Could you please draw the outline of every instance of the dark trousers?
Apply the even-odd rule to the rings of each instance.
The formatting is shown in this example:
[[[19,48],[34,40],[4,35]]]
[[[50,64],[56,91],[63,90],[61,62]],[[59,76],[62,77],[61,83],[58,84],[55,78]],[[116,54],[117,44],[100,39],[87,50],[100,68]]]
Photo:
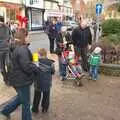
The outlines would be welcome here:
[[[54,40],[56,39],[49,37],[50,45],[50,53],[53,53],[54,51]]]
[[[7,66],[8,68],[8,63],[9,59],[8,61],[8,55],[9,55],[8,51],[2,51],[4,52],[0,52],[0,72],[2,73],[4,81],[6,81],[6,70],[7,72],[6,67]]]
[[[49,101],[50,101],[50,90],[48,90],[43,92],[42,91],[38,91],[36,90],[34,92],[33,106],[32,109],[34,111],[38,112],[39,111],[39,103],[40,103],[40,101],[41,101],[41,107],[42,107],[42,109],[45,109],[48,110],[49,107]],[[42,95],[43,94],[43,96]],[[42,96],[42,97],[41,97]],[[41,98],[42,98],[42,99]],[[42,101],[41,100],[42,100]]]
[[[87,47],[81,48],[79,48],[75,46],[75,50],[76,56],[80,57],[81,56],[82,61],[81,65],[82,63],[82,67],[84,71],[88,72],[88,59],[87,54],[88,50]]]

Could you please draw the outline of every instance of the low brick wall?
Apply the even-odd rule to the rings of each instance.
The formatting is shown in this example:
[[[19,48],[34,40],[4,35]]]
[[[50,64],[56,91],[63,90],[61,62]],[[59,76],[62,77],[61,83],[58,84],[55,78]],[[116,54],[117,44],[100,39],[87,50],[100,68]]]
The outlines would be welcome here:
[[[100,67],[100,73],[110,76],[115,76],[120,77],[120,65],[116,64],[102,64]]]

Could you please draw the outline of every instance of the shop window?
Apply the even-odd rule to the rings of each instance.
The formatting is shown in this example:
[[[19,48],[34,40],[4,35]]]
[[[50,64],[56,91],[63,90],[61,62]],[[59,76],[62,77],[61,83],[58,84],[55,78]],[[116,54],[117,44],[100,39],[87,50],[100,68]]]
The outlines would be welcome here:
[[[33,29],[35,27],[42,27],[42,12],[38,10],[32,10],[32,25]]]
[[[51,2],[47,1],[45,1],[45,9],[51,9]]]
[[[9,9],[8,7],[6,14],[6,15],[9,21],[10,20],[16,20],[16,9]]]
[[[58,10],[58,4],[57,3],[53,3],[52,6],[52,7],[54,10]]]

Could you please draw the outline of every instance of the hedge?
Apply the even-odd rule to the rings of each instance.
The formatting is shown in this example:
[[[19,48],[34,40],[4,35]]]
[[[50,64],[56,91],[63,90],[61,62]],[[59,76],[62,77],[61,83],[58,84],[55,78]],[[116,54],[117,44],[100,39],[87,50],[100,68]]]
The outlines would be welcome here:
[[[105,21],[102,23],[102,30],[104,35],[106,36],[110,34],[116,34],[120,33],[120,20],[114,19],[110,19]]]

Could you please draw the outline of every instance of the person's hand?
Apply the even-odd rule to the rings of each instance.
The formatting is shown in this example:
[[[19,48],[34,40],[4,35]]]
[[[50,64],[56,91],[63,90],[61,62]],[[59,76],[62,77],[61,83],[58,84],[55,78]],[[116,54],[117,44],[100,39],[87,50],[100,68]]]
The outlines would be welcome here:
[[[88,50],[92,49],[91,48],[91,45],[88,45]]]

